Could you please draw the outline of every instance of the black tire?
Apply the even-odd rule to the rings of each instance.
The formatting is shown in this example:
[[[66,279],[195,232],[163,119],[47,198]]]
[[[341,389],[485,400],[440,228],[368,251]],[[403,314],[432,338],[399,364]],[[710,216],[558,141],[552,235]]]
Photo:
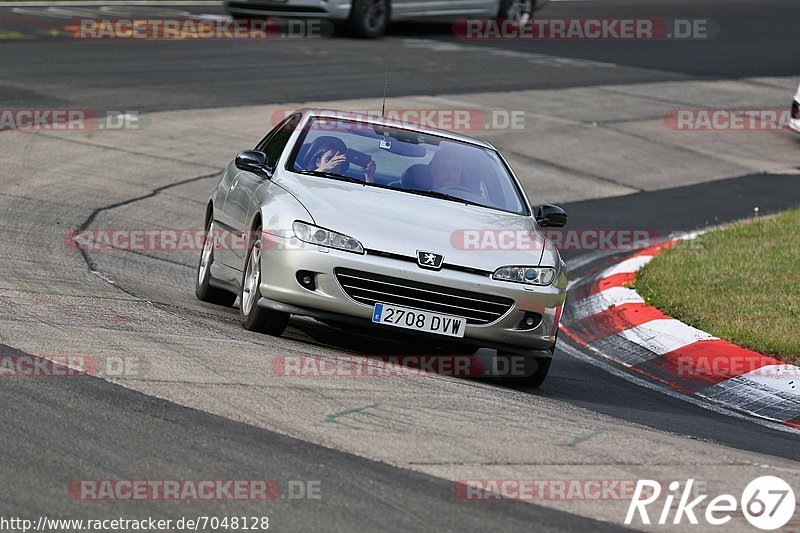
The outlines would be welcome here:
[[[390,19],[391,7],[390,0],[354,0],[352,6],[350,15],[348,21],[348,28],[354,35],[365,38],[375,38],[379,37],[383,34]]]
[[[504,381],[508,385],[520,387],[535,388],[539,387],[543,384],[547,377],[552,363],[552,358],[546,357],[543,358],[537,357],[537,368],[535,372],[529,376],[519,377],[505,378]]]
[[[502,0],[497,18],[517,20],[521,22],[528,22],[533,18],[533,14],[536,4],[536,0]],[[526,13],[526,17],[520,17],[520,10],[521,9]],[[522,5],[527,3],[527,8]]]
[[[235,20],[266,20],[268,17],[262,14],[259,14],[236,12],[229,11],[226,12]]]
[[[228,307],[232,306],[236,299],[236,294],[227,291],[210,285],[211,273],[211,265],[213,262],[213,240],[208,239],[213,233],[213,222],[210,218],[206,224],[205,228],[203,246],[198,264],[197,274],[195,278],[195,294],[198,299],[205,302]],[[208,246],[208,255],[206,255]],[[204,268],[204,260],[206,264]]]
[[[239,294],[240,302],[239,316],[241,325],[248,330],[278,336],[282,334],[287,326],[289,318],[289,314],[259,307],[257,302],[260,297],[261,267],[260,268],[261,226],[254,231],[248,250],[243,270],[243,276]],[[255,250],[259,255],[251,262]]]

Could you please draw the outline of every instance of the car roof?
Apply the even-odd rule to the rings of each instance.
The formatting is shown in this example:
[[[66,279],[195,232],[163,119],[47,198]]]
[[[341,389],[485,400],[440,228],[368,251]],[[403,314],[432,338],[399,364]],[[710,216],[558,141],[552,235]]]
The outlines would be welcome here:
[[[391,119],[371,114],[357,112],[320,108],[304,108],[296,111],[296,113],[301,113],[307,116],[347,119],[365,123],[394,127],[410,130],[421,133],[436,135],[449,139],[466,143],[471,144],[496,151],[495,147],[489,143],[475,138],[445,130],[428,127],[419,124]]]

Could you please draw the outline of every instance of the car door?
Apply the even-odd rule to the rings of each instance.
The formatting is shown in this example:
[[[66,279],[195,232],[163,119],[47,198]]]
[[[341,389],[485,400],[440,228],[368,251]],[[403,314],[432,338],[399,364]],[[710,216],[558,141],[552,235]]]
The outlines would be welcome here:
[[[231,250],[226,253],[225,263],[238,269],[242,270],[247,251],[245,246],[239,245],[250,230],[250,222],[259,208],[255,191],[262,186],[270,187],[273,183],[267,178],[249,171],[240,171],[233,179],[223,207],[223,221],[235,233],[233,237],[238,237],[237,245],[231,246]],[[256,150],[264,152],[267,157],[267,165],[274,170],[277,163],[291,136],[298,124],[302,115],[298,114],[293,114],[275,128],[256,146]]]

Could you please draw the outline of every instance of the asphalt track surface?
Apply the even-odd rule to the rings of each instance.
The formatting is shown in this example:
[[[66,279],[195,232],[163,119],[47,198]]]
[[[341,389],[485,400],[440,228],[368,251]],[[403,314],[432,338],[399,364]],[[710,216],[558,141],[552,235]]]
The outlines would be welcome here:
[[[633,47],[615,43],[461,43],[443,26],[403,25],[392,28],[387,39],[368,44],[348,38],[267,43],[281,54],[268,53],[263,43],[238,42],[152,43],[81,42],[60,38],[0,42],[0,101],[4,107],[90,107],[96,109],[174,110],[320,99],[367,97],[382,93],[382,72],[391,67],[393,95],[583,86],[650,81],[797,75],[796,56],[800,15],[793,2],[683,2],[564,2],[549,7],[548,16],[639,16],[684,18],[705,17],[718,21],[724,32],[710,42],[638,43]],[[92,517],[109,514],[170,517],[220,513],[255,513],[253,504],[142,502],[120,507],[109,502],[76,503],[63,496],[66,483],[92,472],[99,478],[231,478],[320,479],[326,491],[322,501],[272,501],[267,514],[286,530],[530,530],[603,530],[614,526],[528,503],[498,501],[485,506],[454,500],[451,482],[381,463],[161,400],[92,377],[71,379],[3,380],[0,384],[0,444],[4,452],[0,467],[0,510],[5,515]],[[800,462],[797,434],[716,412],[666,393],[657,385],[643,387],[609,371],[610,364],[574,356],[575,347],[559,352],[545,388],[523,392],[693,439]],[[757,204],[764,215],[799,204],[800,184],[795,176],[759,174],[710,183],[564,205],[576,227],[589,227],[601,218],[605,227],[658,229],[666,234],[747,217]],[[520,57],[497,55],[493,49],[614,63],[614,68],[540,66],[536,73],[520,68]],[[370,338],[356,336],[342,340],[340,332],[312,326],[307,340],[369,353]],[[584,264],[580,255],[564,253],[579,264],[570,275],[577,276],[611,258]],[[432,51],[430,60],[408,62],[409,52]],[[452,43],[470,50],[442,51],[433,43]],[[15,353],[15,347],[0,345],[2,353]],[[18,20],[0,25],[20,28]],[[215,12],[205,6],[192,11]]]
[[[455,500],[450,482],[346,454],[136,393],[99,379],[82,377],[73,379],[11,380],[3,384],[3,397],[16,407],[2,410],[0,421],[5,429],[0,440],[4,450],[1,470],[4,481],[0,494],[4,516],[65,516],[77,519],[119,516],[135,519],[152,516],[162,519],[203,516],[269,516],[272,527],[280,530],[379,531],[405,530],[482,531],[499,525],[508,530],[525,530],[533,522],[540,531],[561,531],[585,528],[611,532],[618,527],[521,502],[496,502],[491,508]],[[268,502],[141,502],[121,507],[115,502],[96,501],[90,505],[63,497],[69,481],[84,477],[88,465],[98,474],[120,479],[268,479],[277,481],[281,495]],[[325,493],[319,500],[291,501],[288,487],[291,480],[314,480]]]

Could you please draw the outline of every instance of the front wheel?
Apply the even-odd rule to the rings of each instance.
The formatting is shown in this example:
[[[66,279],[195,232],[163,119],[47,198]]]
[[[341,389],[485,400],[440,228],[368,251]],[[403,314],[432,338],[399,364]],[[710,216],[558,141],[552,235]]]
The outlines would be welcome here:
[[[214,234],[214,227],[213,220],[209,220],[206,228],[201,255],[197,270],[195,294],[199,300],[210,303],[230,307],[235,301],[236,295],[230,292],[214,287],[210,285],[211,273],[211,266],[213,262]]]
[[[357,36],[368,38],[376,38],[382,35],[389,21],[390,15],[390,0],[353,0],[351,11],[348,21],[348,27]]]
[[[265,309],[258,306],[258,301],[260,297],[262,238],[260,226],[253,234],[245,262],[244,274],[240,290],[240,322],[245,329],[277,336],[283,333],[288,323],[289,315],[286,313]]]
[[[537,369],[530,375],[522,377],[515,377],[507,378],[504,380],[508,385],[522,387],[535,388],[541,386],[547,378],[552,362],[552,358],[548,357],[536,357]]]
[[[525,24],[531,20],[535,4],[535,0],[502,0],[499,13],[498,18],[514,20]]]

